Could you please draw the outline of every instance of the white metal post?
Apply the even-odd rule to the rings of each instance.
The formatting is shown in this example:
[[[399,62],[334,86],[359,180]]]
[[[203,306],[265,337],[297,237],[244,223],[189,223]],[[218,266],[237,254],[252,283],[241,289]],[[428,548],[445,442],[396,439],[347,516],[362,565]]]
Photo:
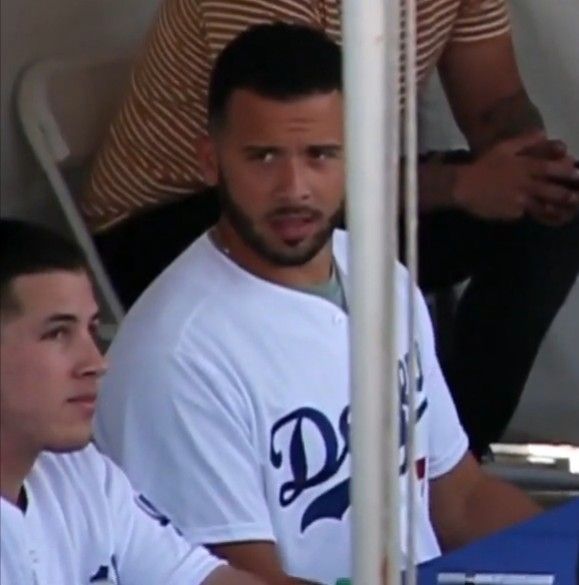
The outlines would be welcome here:
[[[397,253],[397,217],[399,146],[399,0],[343,0],[344,71],[345,77],[348,225],[350,238],[352,385],[352,426],[353,580],[356,585],[379,585],[381,581],[381,565],[386,552],[388,560],[388,585],[396,585],[400,580],[399,437],[399,399],[396,379],[395,264]]]
[[[406,490],[406,578],[405,585],[415,585],[417,576],[415,542],[416,471],[414,463],[416,456],[415,432],[416,428],[416,387],[417,379],[415,333],[416,327],[415,286],[418,276],[418,258],[417,235],[418,213],[417,146],[417,94],[416,71],[416,0],[405,0],[403,9],[404,37],[403,49],[404,61],[404,131],[403,135],[404,155],[404,188],[406,265],[409,273],[407,299],[407,319],[406,324],[408,339],[408,416],[406,450],[406,456],[409,463]]]

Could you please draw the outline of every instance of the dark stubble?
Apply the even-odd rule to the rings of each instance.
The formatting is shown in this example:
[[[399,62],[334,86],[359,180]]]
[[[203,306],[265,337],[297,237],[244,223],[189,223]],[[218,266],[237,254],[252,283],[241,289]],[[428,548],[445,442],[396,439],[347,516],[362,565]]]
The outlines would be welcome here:
[[[344,204],[342,203],[333,215],[322,226],[305,248],[299,247],[300,241],[286,243],[286,249],[274,249],[257,230],[253,222],[244,211],[234,200],[224,178],[221,177],[217,189],[221,207],[221,213],[226,217],[241,239],[256,253],[264,259],[274,265],[288,267],[304,265],[314,258],[329,241],[335,228],[341,225],[344,211]],[[289,206],[285,205],[277,208],[266,217],[271,220],[298,213],[308,216],[313,220],[318,221],[322,216],[321,212],[306,206]]]

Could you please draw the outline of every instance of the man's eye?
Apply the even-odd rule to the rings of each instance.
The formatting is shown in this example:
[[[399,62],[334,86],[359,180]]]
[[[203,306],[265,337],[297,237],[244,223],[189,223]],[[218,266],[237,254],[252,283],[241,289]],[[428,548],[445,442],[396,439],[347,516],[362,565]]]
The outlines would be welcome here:
[[[309,150],[309,156],[313,159],[322,161],[329,159],[335,159],[339,157],[339,153],[338,149],[332,148],[318,147],[314,147]]]
[[[42,335],[42,339],[51,340],[63,340],[67,337],[69,332],[67,328],[63,327],[57,327],[59,328],[52,329],[46,332]]]
[[[253,152],[250,159],[265,163],[269,163],[273,161],[275,157],[275,152],[271,150],[267,150],[263,149],[265,150],[261,150]]]

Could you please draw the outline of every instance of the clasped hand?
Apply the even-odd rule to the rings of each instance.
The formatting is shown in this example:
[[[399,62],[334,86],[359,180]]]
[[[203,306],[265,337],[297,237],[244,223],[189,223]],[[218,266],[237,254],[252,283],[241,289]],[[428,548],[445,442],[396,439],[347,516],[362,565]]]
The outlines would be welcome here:
[[[516,220],[526,215],[543,224],[557,226],[570,222],[579,212],[579,169],[575,160],[568,154],[566,145],[561,141],[547,139],[543,132],[534,132],[498,143],[482,154],[472,163],[458,168],[454,192],[454,199],[457,206],[474,215],[491,220]]]

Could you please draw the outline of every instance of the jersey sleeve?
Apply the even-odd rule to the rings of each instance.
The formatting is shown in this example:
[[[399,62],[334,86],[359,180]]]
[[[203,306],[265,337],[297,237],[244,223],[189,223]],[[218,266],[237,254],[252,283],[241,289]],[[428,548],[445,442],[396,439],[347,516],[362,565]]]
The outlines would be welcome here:
[[[108,459],[104,458],[105,472],[104,481],[107,500],[110,505],[110,518],[115,545],[113,564],[121,583],[138,583],[142,585],[201,585],[216,568],[225,563],[212,556],[203,546],[193,546],[180,536],[169,522],[145,499],[136,495],[124,474]]]
[[[470,43],[488,39],[502,35],[510,31],[509,15],[506,0],[461,0],[461,6],[458,17],[452,31],[450,42],[457,43]]]
[[[468,449],[468,439],[459,420],[457,412],[439,364],[436,354],[432,324],[428,310],[422,294],[418,293],[417,311],[423,350],[425,354],[423,358],[424,368],[424,382],[426,389],[430,412],[429,431],[429,478],[434,479],[452,470],[460,461]]]
[[[144,493],[163,514],[167,515],[192,543],[206,543],[237,542],[251,540],[274,540],[264,489],[262,464],[259,460],[250,405],[238,385],[224,353],[210,348],[210,342],[201,341],[185,351],[157,352],[138,370],[126,363],[116,363],[110,384],[129,384],[126,405],[122,413],[122,434],[106,433],[110,413],[102,412],[101,423],[102,432],[97,437],[107,452],[111,452],[139,491]],[[112,398],[110,407],[113,411],[118,407],[118,402]],[[122,377],[129,368],[130,376]]]

